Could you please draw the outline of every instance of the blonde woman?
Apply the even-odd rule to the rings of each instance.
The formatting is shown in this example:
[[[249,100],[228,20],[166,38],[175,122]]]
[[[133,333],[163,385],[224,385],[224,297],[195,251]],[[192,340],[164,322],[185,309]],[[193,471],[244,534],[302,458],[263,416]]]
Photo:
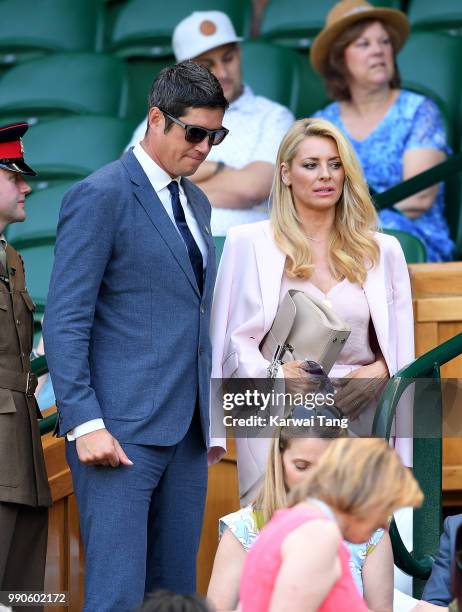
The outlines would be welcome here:
[[[229,229],[216,282],[212,315],[211,332],[213,352],[212,376],[217,379],[266,377],[269,364],[260,351],[260,344],[273,323],[279,304],[289,289],[298,289],[323,300],[351,325],[352,332],[330,374],[334,377],[373,379],[387,378],[414,358],[413,319],[410,284],[406,263],[400,246],[395,238],[376,232],[377,217],[353,149],[341,132],[328,121],[320,119],[305,119],[295,122],[280,145],[273,184],[271,220]],[[242,437],[236,440],[241,501],[244,505],[254,499],[264,472],[269,440]],[[279,368],[278,376],[293,379],[307,377],[296,360]],[[222,419],[221,407],[215,404],[212,446],[226,447],[218,424]],[[218,447],[213,454],[220,456]]]
[[[254,503],[221,518],[219,524],[220,540],[215,559],[207,595],[208,599],[217,611],[234,610],[237,606],[239,594],[239,582],[246,555],[255,541],[262,527],[270,521],[276,511],[286,507],[288,494],[292,489],[305,480],[310,471],[319,461],[322,455],[336,436],[341,437],[347,435],[347,429],[314,427],[302,432],[286,427],[280,428],[278,437],[272,439],[267,464],[264,483]],[[375,612],[391,612],[393,604],[393,559],[389,534],[378,528],[367,541],[357,545],[345,541],[350,554],[350,568],[358,591],[362,594],[369,608]],[[299,437],[301,433],[307,437]]]
[[[402,465],[395,451],[383,440],[371,439],[337,439],[330,445],[306,479],[293,493],[288,509],[279,511],[264,528],[245,559],[240,588],[240,603],[242,612],[335,612],[342,610],[367,611],[367,607],[354,585],[348,562],[348,553],[343,541],[364,542],[379,527],[387,528],[389,516],[401,506],[420,506],[424,497],[417,483],[408,469]]]

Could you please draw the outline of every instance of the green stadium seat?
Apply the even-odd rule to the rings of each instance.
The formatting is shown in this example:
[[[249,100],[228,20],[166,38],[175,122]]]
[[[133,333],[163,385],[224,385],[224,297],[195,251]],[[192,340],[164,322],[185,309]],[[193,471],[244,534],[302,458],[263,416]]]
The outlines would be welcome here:
[[[321,109],[331,102],[329,98],[322,78],[312,67],[307,54],[301,54],[300,88],[298,105],[295,114],[297,118],[303,118],[312,116],[316,111]]]
[[[42,54],[59,51],[74,51],[99,50],[102,44],[103,28],[103,3],[99,0],[23,0],[19,3],[15,0],[1,0],[0,38],[0,64],[12,65]]]
[[[242,43],[242,70],[244,81],[250,85],[255,93],[266,97],[287,106],[295,113],[298,106],[300,94],[300,83],[302,64],[301,59],[295,51],[257,40],[252,40]],[[262,70],[262,66],[270,66],[271,70]]]
[[[323,28],[327,14],[339,0],[282,0],[269,0],[263,13],[259,36],[273,41],[278,44],[298,49],[307,49],[318,32]],[[383,7],[400,8],[400,0],[372,0],[372,4]]]
[[[120,59],[110,55],[90,53],[57,53],[35,59],[12,68],[0,79],[0,122],[5,115],[28,120],[31,125],[44,118],[51,118],[71,114],[103,114],[116,117],[126,116],[128,96],[128,79],[125,65]]]
[[[423,263],[427,262],[427,254],[425,246],[418,238],[404,231],[383,229],[383,233],[389,235],[394,236],[399,241],[404,253],[407,264],[419,263]]]
[[[454,37],[446,34],[433,32],[416,32],[411,36],[398,56],[398,64],[401,74],[403,87],[421,93],[430,97],[438,104],[446,121],[449,143],[455,149],[460,138],[462,121],[459,115],[462,86],[462,72],[460,68],[460,59],[462,55],[462,38]]]
[[[445,203],[445,216],[447,220],[451,236],[455,243],[455,247],[454,260],[462,260],[462,174],[460,171],[457,175],[452,177],[446,182]]]
[[[134,123],[127,120],[103,116],[88,116],[83,115],[68,117],[40,123],[30,128],[23,139],[28,161],[37,172],[41,181],[61,179],[72,180],[84,177],[106,164],[119,158],[129,141],[133,131]]]
[[[174,61],[172,57],[166,58],[128,58],[125,62],[127,68],[129,83],[129,93],[127,109],[127,116],[135,118],[138,124],[147,115],[148,103],[148,97],[153,80],[164,67],[171,65]]]
[[[123,57],[164,57],[172,54],[171,43],[172,34],[177,23],[194,11],[209,10],[219,10],[225,12],[232,20],[238,35],[246,36],[250,32],[251,18],[251,5],[249,0],[242,0],[238,3],[234,0],[195,0],[194,4],[187,0],[176,0],[167,9],[152,0],[131,0],[121,7],[115,20],[112,33],[110,45],[111,50]]]
[[[46,302],[54,257],[54,245],[55,239],[51,237],[47,240],[44,239],[42,244],[35,244],[31,246],[21,248],[20,253],[24,261],[26,273],[26,282],[28,290],[33,300],[36,304],[35,320],[38,321],[43,314]]]
[[[413,30],[436,30],[445,31],[455,35],[462,35],[462,3],[458,0],[439,0],[436,2],[433,0],[410,0],[408,7],[408,15]]]
[[[25,246],[31,246],[34,244],[40,243],[43,238],[48,238],[56,236],[56,232],[58,221],[60,208],[63,196],[74,182],[64,181],[47,189],[32,192],[26,199],[26,207],[27,215],[26,220],[22,223],[16,223],[8,225],[6,235],[7,239],[17,250],[21,250]]]
[[[223,250],[225,240],[225,236],[214,236],[215,251],[216,257],[216,261],[217,265],[219,264]]]

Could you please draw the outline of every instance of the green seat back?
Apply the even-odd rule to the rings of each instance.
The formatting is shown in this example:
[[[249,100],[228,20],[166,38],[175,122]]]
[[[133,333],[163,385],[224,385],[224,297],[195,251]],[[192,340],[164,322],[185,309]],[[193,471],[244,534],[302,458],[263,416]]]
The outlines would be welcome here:
[[[214,242],[215,246],[216,258],[217,266],[219,264],[223,250],[225,240],[225,236],[214,236]]]
[[[128,80],[124,63],[119,59],[110,55],[90,53],[56,53],[21,64],[8,71],[0,81],[0,117],[14,113],[23,118],[29,118],[31,124],[41,117],[54,117],[69,114],[103,114],[117,117],[125,115],[128,95]]]
[[[46,302],[51,274],[54,257],[54,238],[50,238],[45,244],[36,245],[21,248],[20,253],[23,259],[26,272],[26,278],[28,290],[37,307],[37,313],[39,317],[43,313]]]
[[[291,49],[285,49],[279,46],[266,42],[252,40],[242,43],[242,68],[244,81],[250,85],[255,93],[266,97],[288,107],[295,113],[298,107],[300,95],[300,86],[302,62],[300,56]],[[267,66],[268,70],[263,70],[261,66]]]
[[[120,8],[113,27],[110,45],[111,49],[123,57],[157,57],[172,55],[171,39],[175,26],[183,19],[194,11],[211,10],[218,10],[227,14],[233,22],[238,35],[244,36],[249,33],[251,20],[251,5],[249,0],[242,0],[238,2],[234,0],[196,0],[193,4],[188,0],[176,0],[169,5],[167,9],[152,0],[131,0]]]
[[[409,0],[408,14],[411,25],[414,31],[419,29],[426,30],[440,30],[449,32],[458,35],[462,35],[462,3],[458,0],[439,0],[436,2],[433,0]]]
[[[102,43],[103,23],[103,6],[101,0],[23,0],[18,4],[18,0],[1,0],[0,36],[0,64],[13,64],[35,56],[50,52],[61,51],[79,51],[100,49]]]
[[[323,108],[331,102],[325,88],[323,79],[312,67],[307,54],[302,54],[300,59],[301,63],[300,84],[300,88],[298,104],[296,112],[296,118],[303,118],[312,116],[317,111]]]
[[[339,0],[269,0],[263,14],[260,30],[260,35],[281,45],[299,49],[307,49],[318,32],[323,28],[327,14]],[[372,4],[384,7],[399,8],[399,0],[372,0]]]
[[[455,248],[454,259],[459,261],[462,257],[462,173],[460,173],[456,176],[451,177],[449,181],[446,182],[445,201],[445,216],[447,220],[451,236],[455,243]]]
[[[63,196],[73,183],[64,181],[58,184],[42,190],[33,191],[26,199],[26,207],[27,215],[26,220],[22,223],[18,223],[10,224],[7,229],[7,238],[9,242],[19,250],[25,246],[30,246],[40,241],[45,237],[55,237],[56,233],[60,209]]]
[[[413,90],[428,96],[437,102],[446,121],[449,144],[454,148],[460,137],[461,131],[461,119],[459,115],[462,86],[462,72],[460,68],[460,59],[462,55],[462,39],[441,33],[431,32],[415,32],[409,39],[398,57],[398,63],[402,78],[403,87]]]
[[[136,57],[125,60],[128,73],[129,85],[129,92],[127,112],[127,116],[135,118],[137,123],[147,116],[148,105],[148,97],[152,83],[160,71],[165,67],[172,64],[174,60],[172,57],[152,58],[134,58]]]
[[[103,116],[82,116],[68,117],[38,124],[30,128],[24,138],[24,142],[28,163],[38,172],[40,180],[55,179],[73,179],[84,177],[106,164],[119,158],[130,139],[134,127],[133,123],[126,120]]]
[[[425,263],[427,260],[427,254],[425,246],[417,237],[406,232],[398,230],[391,230],[383,229],[383,233],[393,236],[399,241],[404,253],[407,264],[416,263]]]

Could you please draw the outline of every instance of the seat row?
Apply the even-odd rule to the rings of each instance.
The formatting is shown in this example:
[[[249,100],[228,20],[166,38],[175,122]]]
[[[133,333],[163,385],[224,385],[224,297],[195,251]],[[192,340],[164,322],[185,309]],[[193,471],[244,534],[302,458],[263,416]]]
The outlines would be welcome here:
[[[147,95],[151,82],[161,69],[173,61],[169,58],[159,59],[140,58],[125,61],[111,54],[75,53],[54,53],[26,62],[11,69],[0,78],[0,120],[4,123],[10,120],[27,119],[33,124],[40,119],[79,114],[101,114],[140,121],[146,113]],[[459,68],[462,55],[462,39],[445,34],[423,32],[412,35],[398,57],[404,87],[424,94],[435,100],[445,117],[450,146],[457,151],[462,133],[462,73]],[[260,40],[243,42],[242,49],[244,79],[256,92],[288,106],[297,117],[308,116],[329,102],[321,77],[311,68],[307,55]]]
[[[171,54],[170,40],[174,26],[193,10],[221,10],[230,16],[238,33],[246,38],[250,35],[252,16],[252,0],[196,0],[192,3],[188,0],[175,0],[166,10],[162,0],[130,0],[107,2],[100,0],[39,0],[21,0],[21,19],[17,18],[17,0],[1,0],[0,43],[0,65],[8,66],[38,54],[57,51],[100,51],[104,49],[116,52],[125,57],[154,56],[167,56]],[[322,28],[326,14],[337,0],[269,0],[263,14],[260,33],[264,38],[294,48],[307,48],[314,35]],[[462,32],[462,7],[459,0],[372,0],[372,4],[393,8],[407,8],[410,21],[414,30],[443,30],[459,36]]]

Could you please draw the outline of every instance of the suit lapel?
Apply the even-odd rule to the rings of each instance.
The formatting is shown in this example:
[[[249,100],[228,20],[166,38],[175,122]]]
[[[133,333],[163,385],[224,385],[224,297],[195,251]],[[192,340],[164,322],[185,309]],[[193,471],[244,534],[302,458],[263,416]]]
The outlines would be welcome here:
[[[193,270],[190,261],[187,249],[184,243],[173,224],[150,182],[131,150],[123,156],[121,160],[128,172],[133,185],[133,192],[136,198],[145,211],[153,225],[156,227],[160,236],[181,268],[196,292],[200,296]]]
[[[255,241],[254,246],[256,258],[264,311],[264,324],[265,334],[272,325],[278,309],[280,288],[284,271],[285,259],[285,255],[275,243],[271,235],[271,229],[268,222],[263,231],[261,238]]]

